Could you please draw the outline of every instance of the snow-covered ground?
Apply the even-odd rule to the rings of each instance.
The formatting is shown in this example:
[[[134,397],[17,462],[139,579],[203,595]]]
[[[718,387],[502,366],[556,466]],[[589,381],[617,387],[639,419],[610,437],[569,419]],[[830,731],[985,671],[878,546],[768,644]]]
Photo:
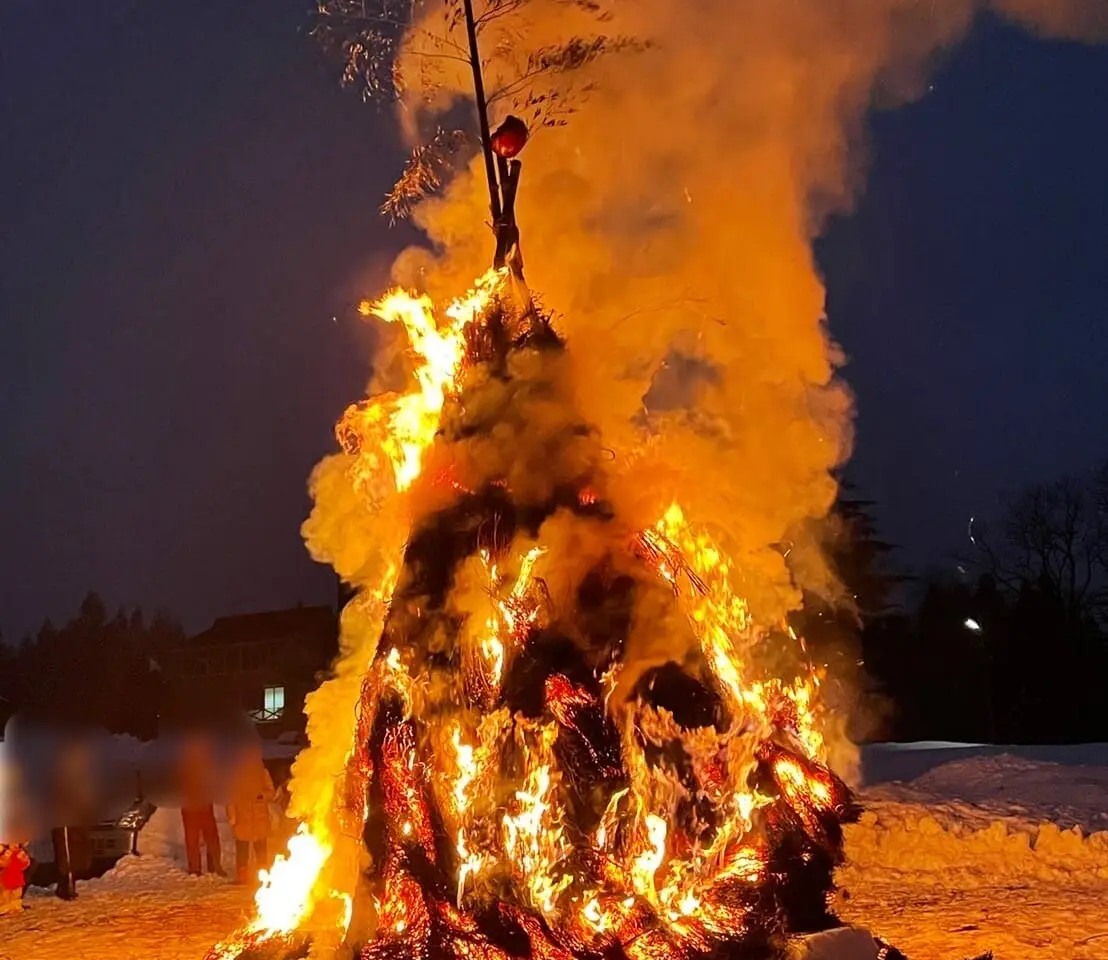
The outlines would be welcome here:
[[[139,835],[140,857],[126,857],[103,877],[78,883],[78,901],[61,902],[48,890],[30,889],[26,899],[27,909],[19,917],[0,917],[0,960],[60,960],[78,957],[99,960],[200,960],[217,938],[238,926],[252,904],[252,890],[212,876],[190,877],[186,871],[183,826],[179,809],[160,806]],[[223,863],[230,874],[233,866],[233,840],[221,808],[217,808]]]
[[[1108,956],[1108,746],[1012,748],[912,745],[906,748],[875,747],[863,752],[866,812],[860,824],[847,828],[848,863],[837,875],[841,890],[835,906],[842,919],[868,927],[916,960],[974,957],[990,949],[997,959],[1105,960]],[[909,783],[885,780],[890,771],[918,774]]]
[[[997,960],[1108,960],[1108,746],[1073,748],[1000,748],[944,744],[880,745],[863,750],[865,818],[847,831],[848,864],[840,872],[836,908],[844,920],[866,927],[900,948],[912,960],[963,960],[991,950]],[[80,885],[80,900],[68,904],[34,891],[22,916],[0,919],[0,960],[199,960],[212,943],[228,933],[250,911],[250,891],[212,878],[189,878],[183,870],[179,814],[163,808],[140,835],[141,859],[127,858],[103,878]]]
[[[31,890],[26,901],[29,907],[18,917],[0,917],[0,960],[184,960],[200,960],[220,934],[235,928],[251,903],[251,891],[212,877],[190,878],[181,866],[159,858],[126,858],[101,879],[79,883],[79,900],[64,903],[46,892]]]

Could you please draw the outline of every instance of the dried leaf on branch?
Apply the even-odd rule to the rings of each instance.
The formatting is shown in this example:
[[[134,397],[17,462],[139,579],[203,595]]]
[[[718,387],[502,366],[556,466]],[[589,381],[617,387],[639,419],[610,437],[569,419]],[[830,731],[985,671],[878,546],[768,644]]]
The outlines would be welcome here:
[[[440,128],[429,143],[416,145],[405,164],[403,172],[384,200],[381,210],[392,222],[409,216],[414,206],[421,200],[441,188],[449,175],[456,168],[459,154],[472,143],[472,138],[462,130],[445,130]]]
[[[460,67],[468,78],[475,65],[466,33],[465,0],[320,0],[310,32],[327,54],[342,64],[341,83],[358,89],[364,99],[387,103],[405,96],[431,105],[443,92],[458,88]],[[570,37],[564,41],[529,50],[523,20],[531,0],[486,0],[473,4],[473,27],[484,53],[478,56],[477,72],[489,76],[492,85],[484,103],[476,96],[478,111],[521,113],[533,127],[563,127],[576,105],[596,87],[586,77],[575,83],[569,78],[609,54],[640,51],[647,45],[633,38],[601,32]],[[381,209],[394,220],[408,216],[416,202],[444,186],[464,145],[457,130],[446,136],[440,128],[429,140],[416,146]],[[561,0],[564,6],[588,15],[600,29],[611,17],[608,5],[597,0]],[[484,118],[478,116],[468,143],[479,143],[475,134]]]

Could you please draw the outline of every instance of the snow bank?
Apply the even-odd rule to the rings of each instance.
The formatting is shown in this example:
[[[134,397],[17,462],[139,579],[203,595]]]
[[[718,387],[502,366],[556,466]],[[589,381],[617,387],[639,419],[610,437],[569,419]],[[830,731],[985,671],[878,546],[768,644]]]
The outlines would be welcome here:
[[[174,863],[181,869],[186,868],[187,860],[184,839],[183,821],[179,807],[171,806],[159,806],[148,822],[139,833],[138,844],[140,859],[150,858]],[[216,806],[215,810],[221,848],[221,858],[226,870],[233,870],[234,848],[233,835],[223,807]],[[116,866],[107,876],[120,868]]]
[[[877,804],[865,813],[860,823],[846,828],[846,852],[851,869],[888,871],[915,874],[956,870],[972,875],[960,881],[994,884],[1001,878],[1065,879],[1080,874],[1108,881],[1108,832],[1084,833],[1079,826],[1064,830],[1054,823],[1030,825],[1015,819],[1000,819],[978,829],[962,821],[956,808],[937,809],[905,804]]]
[[[795,939],[789,946],[789,960],[880,960],[881,955],[879,946],[868,932],[857,928],[845,927]]]
[[[1100,743],[1065,745],[998,745],[936,741],[921,741],[904,743],[873,743],[863,745],[860,749],[863,778],[867,785],[891,781],[907,781],[919,777],[934,768],[954,760],[1004,756],[1039,762],[1071,765],[1108,767],[1108,743]]]
[[[934,768],[909,783],[893,783],[870,789],[863,796],[866,810],[860,823],[846,828],[847,872],[876,870],[906,875],[958,871],[960,883],[994,884],[1006,878],[1057,880],[1079,877],[1108,881],[1108,768],[1047,763],[1003,754],[956,760]]]
[[[136,856],[128,855],[119,860],[114,866],[101,877],[81,882],[79,888],[82,893],[87,889],[105,892],[126,892],[143,891],[183,881],[185,872],[183,864],[171,859],[154,856]]]

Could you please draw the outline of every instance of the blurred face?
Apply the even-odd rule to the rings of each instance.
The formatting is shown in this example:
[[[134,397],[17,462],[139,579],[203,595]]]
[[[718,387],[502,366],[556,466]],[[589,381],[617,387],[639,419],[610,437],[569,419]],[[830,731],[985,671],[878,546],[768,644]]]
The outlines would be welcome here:
[[[84,741],[78,738],[74,738],[67,741],[62,748],[60,763],[64,772],[71,774],[77,774],[85,765],[87,755]]]
[[[25,820],[27,813],[20,772],[18,768],[7,755],[0,755],[0,836],[20,836],[26,834],[26,825]]]
[[[201,738],[197,736],[191,736],[184,742],[184,752],[186,757],[191,760],[196,761],[204,759],[207,753],[207,746],[205,741]]]

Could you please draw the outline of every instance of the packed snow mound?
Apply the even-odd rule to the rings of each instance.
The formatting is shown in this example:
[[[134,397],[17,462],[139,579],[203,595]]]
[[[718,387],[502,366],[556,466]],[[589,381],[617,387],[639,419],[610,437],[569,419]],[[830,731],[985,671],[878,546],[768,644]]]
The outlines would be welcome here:
[[[900,781],[913,781],[934,768],[954,761],[1007,756],[1024,760],[1064,765],[1108,768],[1108,743],[1095,743],[1056,745],[997,745],[935,741],[867,743],[860,748],[864,780],[867,785]]]
[[[111,891],[127,892],[147,890],[180,881],[188,877],[181,865],[173,860],[159,857],[127,855],[117,862],[115,866],[99,878],[82,882],[79,887],[83,892],[86,888],[104,892]]]
[[[863,797],[866,811],[858,824],[846,827],[847,872],[873,870],[900,873],[955,871],[965,874],[958,882],[992,884],[1003,878],[1018,879],[1063,880],[1077,875],[1108,882],[1108,768],[1064,765],[1003,755],[959,759],[939,766],[908,783],[893,783],[870,788]]]
[[[881,960],[880,947],[868,931],[858,928],[844,927],[798,938],[789,945],[789,960]]]
[[[933,797],[952,797],[1004,815],[1017,814],[1053,822],[1065,828],[1080,826],[1089,832],[1108,828],[1108,767],[1066,766],[1053,763],[1023,759],[1005,755],[953,761],[940,766],[911,782],[910,787],[916,794]]]
[[[160,805],[139,833],[138,848],[142,860],[148,857],[174,863],[183,869],[187,864],[183,823],[180,807]],[[234,851],[234,838],[223,807],[216,806],[215,811],[221,848],[221,858],[226,866],[230,865]],[[202,860],[206,865],[206,859],[202,849]]]
[[[162,895],[167,891],[175,891],[174,895],[188,897],[195,894],[189,892],[193,886],[204,887],[214,884],[225,885],[226,881],[209,874],[198,877],[188,875],[184,864],[164,857],[127,855],[122,858],[109,870],[100,877],[78,881],[78,890],[81,897],[119,894],[130,898]],[[28,897],[52,896],[53,886],[45,888],[30,888]]]
[[[975,827],[965,811],[953,806],[940,809],[904,804],[877,804],[865,813],[858,824],[846,827],[846,855],[851,869],[918,873],[957,870],[970,874],[959,882],[994,884],[1001,878],[1030,878],[1060,880],[1077,873],[1108,881],[1108,832],[1085,834],[1078,826],[1065,831],[1053,823],[1034,825],[1012,818],[994,820],[987,826]]]

